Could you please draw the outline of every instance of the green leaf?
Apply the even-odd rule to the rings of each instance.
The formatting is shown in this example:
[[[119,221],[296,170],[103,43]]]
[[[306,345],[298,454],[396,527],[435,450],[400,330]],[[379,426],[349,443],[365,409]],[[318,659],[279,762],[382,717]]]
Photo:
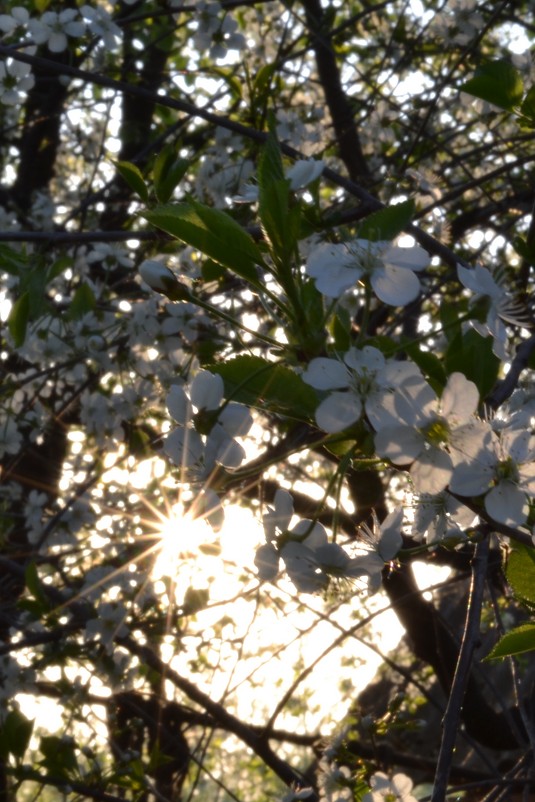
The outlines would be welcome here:
[[[479,391],[481,398],[485,398],[493,387],[498,376],[500,365],[500,360],[493,352],[493,337],[482,337],[473,328],[462,334],[457,334],[449,344],[445,356],[445,365],[448,375],[456,371],[463,373],[467,378],[475,383]]]
[[[446,339],[450,342],[457,336],[461,335],[461,324],[459,320],[459,304],[441,300],[439,312],[441,325]]]
[[[96,300],[93,292],[90,286],[84,282],[77,287],[72,298],[69,309],[68,316],[70,320],[78,320],[86,314],[94,309],[96,305]]]
[[[49,773],[58,777],[67,779],[78,773],[78,765],[75,750],[75,742],[68,738],[61,738],[54,735],[41,737],[39,750],[43,755],[43,759],[40,761],[41,765],[47,769]]]
[[[472,78],[460,86],[460,90],[479,98],[507,111],[511,111],[521,103],[523,92],[523,82],[520,74],[511,63],[505,60],[488,61],[479,67]]]
[[[114,162],[116,169],[129,186],[141,199],[145,203],[147,203],[149,195],[148,190],[142,175],[138,167],[133,163],[125,161]]]
[[[261,407],[291,415],[296,418],[313,415],[317,404],[316,395],[312,388],[290,369],[277,363],[270,362],[257,356],[243,355],[230,360],[226,363],[209,366],[209,370],[222,376],[225,384],[226,397],[248,405]]]
[[[348,351],[351,345],[351,320],[347,310],[340,306],[332,319],[330,326],[330,332],[334,341],[334,347],[337,352],[344,352]]]
[[[521,654],[530,651],[535,650],[535,623],[526,623],[512,630],[504,635],[484,659],[488,660],[502,658],[513,655]]]
[[[391,241],[397,237],[401,232],[405,230],[410,223],[415,213],[415,204],[414,200],[410,199],[375,212],[368,217],[359,228],[358,233],[359,238],[365,239],[371,241]]]
[[[12,709],[5,717],[0,727],[0,758],[5,759],[10,755],[12,755],[21,761],[28,747],[31,736],[33,730],[34,722],[29,720],[17,709]]]
[[[27,267],[27,260],[25,256],[2,243],[0,243],[0,270],[15,276],[20,276],[22,271]]]
[[[266,189],[271,185],[276,183],[284,178],[284,171],[279,143],[273,130],[268,135],[267,139],[262,149],[258,165],[257,177],[258,183],[260,189]]]
[[[529,127],[535,127],[535,86],[530,88],[522,102],[520,109],[521,114],[525,117]]]
[[[516,597],[533,608],[535,607],[535,549],[515,543],[514,547],[508,557],[506,571],[507,580],[511,586]]]
[[[290,196],[289,181],[281,179],[265,187],[259,186],[259,215],[265,239],[270,247],[271,254],[277,264],[286,264],[294,251],[299,231],[299,208],[297,204],[290,208]]]
[[[270,247],[271,254],[277,266],[282,269],[278,277],[284,287],[289,277],[281,273],[289,270],[291,258],[296,248],[300,225],[300,206],[293,198],[290,191],[290,182],[285,178],[280,148],[275,133],[271,131],[261,153],[258,168],[259,207],[258,212],[265,238]]]
[[[11,309],[7,323],[9,331],[14,341],[15,347],[20,347],[24,342],[30,315],[30,295],[27,290],[15,301]]]
[[[253,97],[262,96],[270,87],[272,79],[276,71],[276,65],[272,63],[263,66],[256,75],[253,85]]]
[[[442,390],[445,386],[448,378],[442,361],[432,352],[422,350],[417,343],[410,341],[402,336],[401,341],[403,348],[417,366],[420,367],[425,376],[431,381],[435,390]]]
[[[205,206],[194,201],[187,203],[160,206],[142,214],[150,223],[197,249],[217,262],[223,265],[255,286],[259,286],[255,265],[264,265],[262,254],[252,239],[233,218],[220,210]]]
[[[34,617],[39,619],[45,614],[50,612],[52,608],[50,602],[43,589],[41,581],[38,574],[35,562],[30,562],[25,570],[25,581],[26,587],[31,598],[24,598],[20,600],[18,606],[22,609],[28,610]]]
[[[175,189],[185,174],[190,165],[190,160],[176,157],[175,149],[170,145],[161,151],[155,161],[153,169],[154,190],[157,198],[160,203],[164,204],[169,201]]]
[[[204,588],[194,588],[193,586],[189,586],[186,590],[182,607],[182,615],[193,615],[203,609],[205,609],[209,601],[209,590]]]
[[[514,238],[512,243],[515,250],[519,255],[531,265],[535,265],[535,243],[527,240],[520,236]]]

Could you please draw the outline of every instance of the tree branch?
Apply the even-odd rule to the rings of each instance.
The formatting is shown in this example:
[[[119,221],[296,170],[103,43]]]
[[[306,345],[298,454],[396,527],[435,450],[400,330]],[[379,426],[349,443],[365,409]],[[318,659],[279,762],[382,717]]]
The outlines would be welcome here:
[[[487,535],[477,544],[473,560],[472,579],[463,638],[443,723],[443,735],[436,770],[431,802],[446,802],[447,787],[458,730],[461,719],[461,710],[470,675],[473,655],[480,628],[480,620],[486,576],[486,571],[489,548],[489,536]]]

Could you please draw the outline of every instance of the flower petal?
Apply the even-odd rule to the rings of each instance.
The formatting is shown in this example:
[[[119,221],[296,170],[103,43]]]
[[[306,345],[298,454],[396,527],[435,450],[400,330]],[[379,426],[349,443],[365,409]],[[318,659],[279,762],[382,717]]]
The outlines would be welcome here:
[[[362,405],[360,399],[352,393],[348,392],[334,392],[317,407],[315,415],[317,424],[319,428],[328,433],[336,433],[342,431],[353,424],[360,418],[362,410]]]
[[[302,375],[304,381],[316,389],[323,390],[337,389],[347,387],[349,383],[349,374],[347,369],[342,362],[335,359],[319,357],[311,360],[306,370]]]
[[[388,305],[397,306],[403,306],[416,299],[420,291],[420,284],[419,280],[411,270],[390,265],[386,265],[382,268],[378,268],[371,274],[371,284],[374,291],[378,298]]]
[[[529,512],[529,508],[525,494],[512,482],[507,480],[502,480],[493,488],[489,492],[485,498],[485,508],[489,515],[496,521],[512,527],[520,526],[526,523],[527,517]]]
[[[424,493],[435,494],[441,492],[448,484],[452,475],[453,467],[451,458],[447,452],[435,447],[431,447],[421,453],[417,460],[415,460],[410,470],[411,477],[418,492]]]

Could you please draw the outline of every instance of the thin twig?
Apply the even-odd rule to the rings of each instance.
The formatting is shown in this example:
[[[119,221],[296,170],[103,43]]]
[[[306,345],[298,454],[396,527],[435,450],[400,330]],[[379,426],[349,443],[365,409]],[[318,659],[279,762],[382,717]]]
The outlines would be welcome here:
[[[448,782],[461,715],[461,710],[474,650],[479,633],[481,612],[486,575],[486,571],[489,548],[489,539],[488,534],[477,544],[472,564],[472,578],[463,637],[443,724],[443,732],[431,798],[431,802],[445,802]]]

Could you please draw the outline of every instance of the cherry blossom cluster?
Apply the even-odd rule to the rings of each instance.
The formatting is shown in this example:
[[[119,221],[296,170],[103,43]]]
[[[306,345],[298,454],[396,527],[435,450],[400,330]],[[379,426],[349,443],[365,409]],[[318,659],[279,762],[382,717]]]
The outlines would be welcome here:
[[[223,402],[224,394],[224,385],[221,377],[206,370],[200,370],[188,385],[172,385],[167,397],[167,407],[171,416],[178,426],[167,435],[164,444],[164,451],[176,465],[181,468],[186,479],[190,481],[205,481],[217,465],[232,469],[238,468],[246,456],[243,446],[235,439],[245,437],[254,421],[248,407],[234,402]]]
[[[21,6],[15,6],[10,13],[0,15],[0,31],[7,36],[28,34],[28,44],[45,45],[53,53],[63,52],[68,48],[70,39],[79,39],[87,33],[101,40],[108,50],[116,49],[122,37],[121,29],[113,20],[109,12],[102,6],[93,6],[86,4],[77,9],[67,8],[58,12],[49,10],[35,17],[30,16],[28,10]],[[129,0],[130,4],[135,0]]]
[[[353,557],[338,543],[330,541],[326,529],[318,521],[300,519],[290,528],[294,514],[293,498],[288,491],[279,488],[275,495],[273,505],[262,518],[266,541],[256,552],[255,563],[259,578],[264,581],[274,581],[279,575],[281,560],[288,576],[298,590],[307,594],[326,590],[333,581],[358,579],[368,586],[370,592],[377,590],[384,565],[394,559],[402,545],[401,530],[402,510],[397,510],[389,515],[375,533],[368,530],[364,533],[369,548]]]
[[[476,498],[483,495],[485,511],[495,521],[513,527],[526,525],[529,512],[529,502],[535,494],[535,438],[525,429],[481,419],[477,413],[480,400],[476,385],[459,372],[452,372],[440,397],[435,392],[413,363],[387,360],[374,348],[366,347],[362,350],[350,349],[341,360],[322,358],[313,360],[303,375],[303,379],[325,395],[316,409],[317,426],[329,433],[341,431],[357,422],[363,415],[375,431],[374,440],[377,455],[402,468],[408,469],[415,491],[423,496],[427,519],[433,506],[444,509],[441,501],[432,502],[447,489],[454,495],[449,515],[457,505],[455,498]]]

